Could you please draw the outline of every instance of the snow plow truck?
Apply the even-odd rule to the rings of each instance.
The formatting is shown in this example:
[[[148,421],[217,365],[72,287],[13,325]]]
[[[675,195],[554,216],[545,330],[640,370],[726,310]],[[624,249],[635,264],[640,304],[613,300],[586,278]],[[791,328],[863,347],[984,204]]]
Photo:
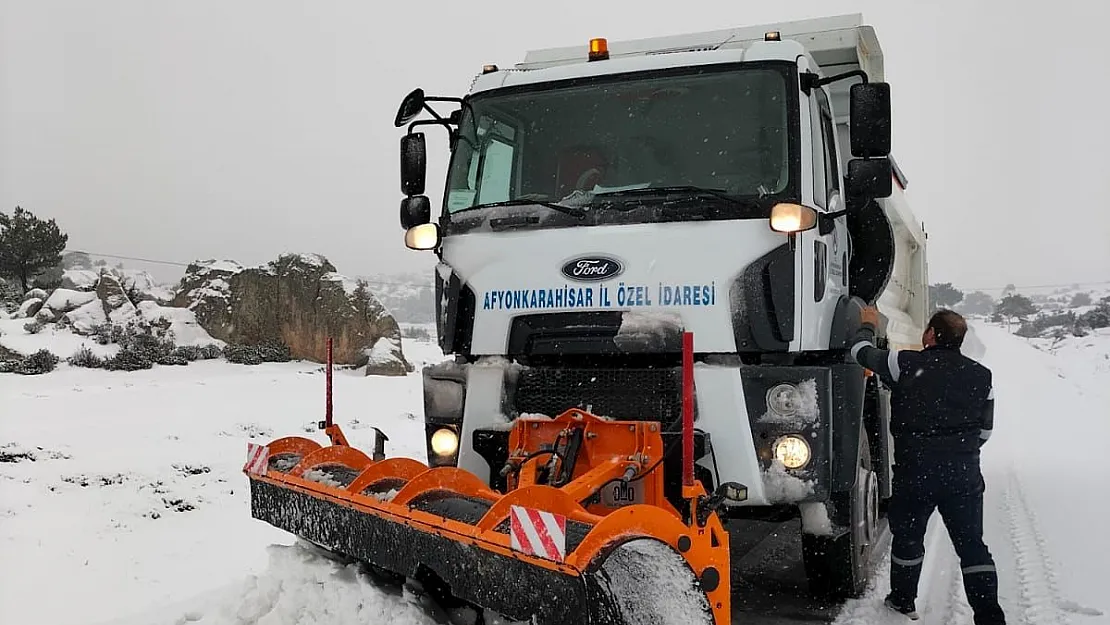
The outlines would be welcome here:
[[[593,39],[571,47],[533,51],[513,67],[484,66],[463,98],[412,91],[399,105],[401,222],[407,247],[437,254],[435,285],[438,340],[449,360],[423,369],[427,462],[385,455],[383,434],[369,455],[351,447],[329,413],[322,423],[328,445],[295,435],[249,450],[252,516],[399,580],[415,580],[437,598],[509,620],[542,623],[731,623],[729,520],[799,517],[804,567],[812,592],[839,599],[861,594],[884,533],[892,460],[888,389],[847,356],[862,305],[877,305],[883,318],[879,341],[901,349],[918,348],[927,313],[926,236],[905,199],[906,180],[891,156],[890,92],[875,31],[855,15],[623,42]],[[441,126],[451,147],[442,204],[434,218],[426,191],[427,145],[421,127]]]

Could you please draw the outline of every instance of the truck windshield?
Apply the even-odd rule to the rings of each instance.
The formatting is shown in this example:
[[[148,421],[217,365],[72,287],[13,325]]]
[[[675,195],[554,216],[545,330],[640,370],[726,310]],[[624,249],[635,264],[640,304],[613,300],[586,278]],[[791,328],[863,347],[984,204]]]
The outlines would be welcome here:
[[[693,70],[681,75],[623,75],[561,85],[549,83],[541,87],[475,95],[460,120],[459,139],[449,170],[446,204],[449,214],[487,205],[526,205],[535,201],[537,209],[548,211],[565,206],[613,206],[611,199],[624,193],[647,202],[656,195],[645,189],[688,190],[712,201],[755,199],[786,192],[790,186],[787,73],[784,68],[734,66],[726,71]]]

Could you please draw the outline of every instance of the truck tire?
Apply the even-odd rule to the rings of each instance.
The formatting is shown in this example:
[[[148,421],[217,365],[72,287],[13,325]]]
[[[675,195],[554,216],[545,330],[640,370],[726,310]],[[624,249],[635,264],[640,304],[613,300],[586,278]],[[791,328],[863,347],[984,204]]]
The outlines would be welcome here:
[[[871,559],[871,551],[877,539],[879,516],[878,475],[873,471],[868,437],[862,427],[858,450],[857,475],[855,486],[849,491],[834,494],[830,499],[830,512],[834,525],[846,527],[847,531],[836,537],[802,534],[803,561],[811,593],[822,598],[840,601],[860,596],[865,591],[868,574],[867,565]]]

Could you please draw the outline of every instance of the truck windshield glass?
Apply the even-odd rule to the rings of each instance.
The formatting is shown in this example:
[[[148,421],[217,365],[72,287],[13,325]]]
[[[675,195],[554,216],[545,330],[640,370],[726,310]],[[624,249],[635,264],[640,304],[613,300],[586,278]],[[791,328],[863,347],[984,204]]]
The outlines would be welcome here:
[[[450,167],[446,202],[449,213],[496,203],[523,204],[530,200],[580,206],[595,194],[619,195],[616,191],[662,187],[711,189],[729,196],[752,198],[778,194],[788,190],[790,164],[786,73],[775,68],[755,67],[667,76],[617,77],[601,82],[475,96],[465,110],[459,127],[460,139]]]

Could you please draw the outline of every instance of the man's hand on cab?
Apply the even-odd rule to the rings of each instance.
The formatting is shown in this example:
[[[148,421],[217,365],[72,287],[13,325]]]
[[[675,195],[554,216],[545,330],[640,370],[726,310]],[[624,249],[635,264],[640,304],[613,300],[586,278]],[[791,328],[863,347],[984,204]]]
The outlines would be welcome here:
[[[868,306],[863,308],[862,309],[860,315],[861,323],[866,326],[868,326],[873,329],[877,329],[880,319],[878,309],[872,306]]]

